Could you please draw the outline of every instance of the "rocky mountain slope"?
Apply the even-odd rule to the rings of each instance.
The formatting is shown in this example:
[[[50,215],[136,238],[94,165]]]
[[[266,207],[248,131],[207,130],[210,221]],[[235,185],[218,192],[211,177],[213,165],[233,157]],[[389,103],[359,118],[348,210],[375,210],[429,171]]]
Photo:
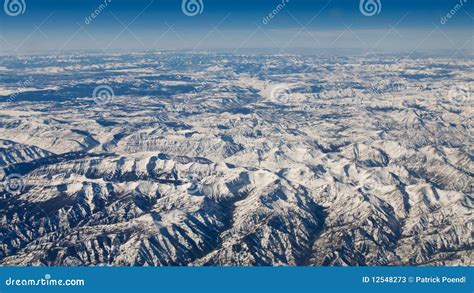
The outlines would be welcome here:
[[[368,57],[251,56],[218,54],[148,53],[127,55],[72,55],[56,64],[56,69],[45,67],[44,56],[30,56],[27,64],[41,72],[29,76],[38,91],[23,91],[17,86],[29,71],[22,59],[1,57],[0,73],[9,75],[9,81],[0,81],[0,177],[2,184],[0,195],[0,265],[69,265],[225,266],[336,265],[474,265],[473,192],[474,175],[473,152],[473,61],[468,59]],[[93,99],[93,89],[106,84],[113,92],[106,101]],[[2,91],[20,94],[1,97]]]

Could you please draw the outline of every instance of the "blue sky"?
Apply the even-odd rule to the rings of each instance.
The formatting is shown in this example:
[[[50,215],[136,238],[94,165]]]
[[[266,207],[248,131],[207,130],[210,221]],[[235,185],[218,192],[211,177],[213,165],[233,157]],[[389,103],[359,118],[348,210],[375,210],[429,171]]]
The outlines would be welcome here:
[[[203,50],[214,49],[227,49],[236,51],[255,48],[271,48],[283,52],[296,48],[318,49],[325,48],[355,48],[370,51],[439,50],[454,50],[473,51],[474,6],[471,0],[364,0],[361,1],[380,1],[380,12],[372,16],[364,16],[360,9],[360,0],[203,0],[202,13],[195,16],[186,16],[182,9],[182,0],[113,0],[105,6],[100,7],[106,0],[15,0],[25,2],[26,6],[24,14],[9,17],[4,8],[0,13],[0,50],[4,53],[28,53],[46,50],[59,51],[76,49],[111,50],[121,49],[130,50],[187,49]],[[100,12],[94,19],[88,19],[96,10]],[[273,11],[278,12],[272,18],[268,17]],[[442,18],[449,14],[450,18],[443,22]]]

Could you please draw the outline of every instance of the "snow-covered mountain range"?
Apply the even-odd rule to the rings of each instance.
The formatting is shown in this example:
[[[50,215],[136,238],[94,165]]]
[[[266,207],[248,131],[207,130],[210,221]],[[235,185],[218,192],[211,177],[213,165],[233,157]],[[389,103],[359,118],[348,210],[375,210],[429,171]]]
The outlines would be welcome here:
[[[74,265],[223,266],[338,265],[474,265],[473,200],[474,169],[473,158],[473,98],[474,63],[473,59],[386,56],[338,57],[163,52],[163,53],[6,56],[0,58],[0,181],[0,265]]]

